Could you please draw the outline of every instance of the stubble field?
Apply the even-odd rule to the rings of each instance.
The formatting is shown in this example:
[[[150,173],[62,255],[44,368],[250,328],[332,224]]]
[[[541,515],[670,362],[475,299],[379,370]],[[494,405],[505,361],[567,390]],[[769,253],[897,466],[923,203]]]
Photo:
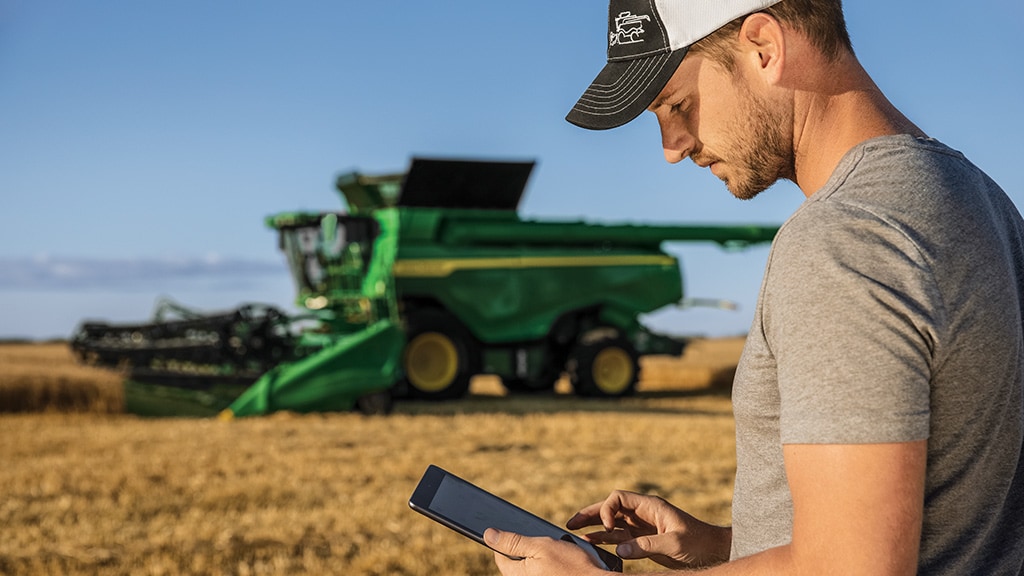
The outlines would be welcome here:
[[[77,366],[62,344],[0,345],[0,574],[145,575],[364,575],[496,574],[489,551],[409,510],[407,500],[427,464],[437,464],[559,524],[579,509],[617,488],[657,494],[712,522],[728,523],[735,459],[729,387],[743,339],[696,340],[681,359],[645,358],[638,395],[619,401],[581,400],[569,394],[563,381],[554,396],[508,397],[493,378],[477,377],[467,399],[443,403],[400,402],[390,417],[366,417],[358,414],[276,415],[225,422],[209,419],[143,419],[121,413],[120,382],[116,375]],[[645,562],[627,562],[627,573],[658,567]]]

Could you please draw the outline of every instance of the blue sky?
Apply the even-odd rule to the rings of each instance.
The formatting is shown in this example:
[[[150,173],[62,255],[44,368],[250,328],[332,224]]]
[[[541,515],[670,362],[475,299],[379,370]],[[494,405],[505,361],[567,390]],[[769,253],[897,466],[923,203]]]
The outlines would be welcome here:
[[[603,65],[607,4],[598,1],[420,2],[141,0],[0,0],[0,315],[0,337],[66,338],[81,320],[145,321],[161,295],[201,309],[221,310],[246,302],[267,302],[292,311],[294,289],[265,216],[282,211],[338,209],[341,205],[332,183],[339,173],[357,170],[369,174],[404,170],[411,156],[537,159],[521,211],[528,217],[616,222],[781,223],[804,199],[793,185],[783,182],[749,203],[733,199],[713,175],[687,162],[672,167],[663,161],[656,122],[649,114],[623,128],[605,132],[583,131],[564,122],[564,115]],[[1024,68],[1016,45],[1024,9],[1020,0],[901,2],[847,1],[847,21],[860,59],[889,98],[929,134],[964,152],[999,182],[1019,206],[1024,206],[1024,112]],[[681,334],[744,334],[750,322],[767,248],[732,254],[701,244],[672,244],[668,249],[682,257],[688,296],[735,300],[740,310],[664,310],[648,319],[654,327]]]

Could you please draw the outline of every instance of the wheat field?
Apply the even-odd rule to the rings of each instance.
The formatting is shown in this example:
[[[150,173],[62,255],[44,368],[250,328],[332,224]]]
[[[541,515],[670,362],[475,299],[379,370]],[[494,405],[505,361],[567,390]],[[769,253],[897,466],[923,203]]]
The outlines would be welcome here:
[[[507,396],[494,378],[477,377],[466,399],[441,403],[400,402],[391,416],[368,417],[357,414],[281,414],[224,422],[212,419],[144,419],[122,413],[119,376],[77,365],[62,344],[0,345],[0,574],[143,575],[427,575],[496,574],[489,551],[408,509],[407,500],[427,464],[437,464],[558,524],[617,487],[661,495],[704,519],[728,523],[735,461],[729,386],[743,339],[696,340],[681,359],[645,358],[637,396],[612,402],[572,397],[562,381],[556,394],[538,397]],[[657,568],[648,562],[627,562],[627,572]]]

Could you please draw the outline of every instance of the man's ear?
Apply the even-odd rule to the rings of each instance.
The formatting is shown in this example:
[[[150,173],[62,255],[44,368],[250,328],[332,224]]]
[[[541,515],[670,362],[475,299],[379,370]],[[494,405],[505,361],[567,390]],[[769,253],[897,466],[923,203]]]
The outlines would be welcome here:
[[[786,56],[786,36],[780,23],[771,15],[764,13],[755,13],[746,18],[741,28],[739,36],[739,46],[742,59],[751,66],[753,71],[767,83],[771,85],[779,84],[782,78]]]

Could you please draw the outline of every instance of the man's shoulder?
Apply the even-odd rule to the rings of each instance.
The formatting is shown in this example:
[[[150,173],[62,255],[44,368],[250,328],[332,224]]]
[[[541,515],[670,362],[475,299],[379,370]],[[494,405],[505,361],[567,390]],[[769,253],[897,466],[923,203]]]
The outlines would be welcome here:
[[[933,195],[934,189],[955,188],[966,178],[975,180],[982,172],[966,159],[963,154],[934,139],[916,137],[908,135],[893,135],[874,138],[861,143],[849,150],[837,166],[826,184],[809,198],[809,203],[824,202],[837,202],[887,205],[940,200]]]
[[[941,235],[957,228],[953,225],[965,218],[982,218],[980,211],[988,211],[993,202],[1003,207],[1010,202],[999,186],[962,154],[936,140],[905,135],[873,138],[851,149],[844,157],[825,186],[810,196],[785,225],[779,235],[810,240],[821,239],[851,227],[857,229],[888,228],[913,237],[935,233]]]

